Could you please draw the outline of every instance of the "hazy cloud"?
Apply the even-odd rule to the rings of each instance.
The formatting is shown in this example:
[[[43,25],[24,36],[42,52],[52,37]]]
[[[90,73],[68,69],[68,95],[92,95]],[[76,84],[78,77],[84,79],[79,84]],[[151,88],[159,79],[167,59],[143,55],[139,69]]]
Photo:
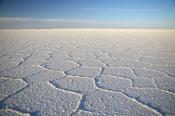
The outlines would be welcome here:
[[[29,28],[29,29],[32,28],[173,28],[175,27],[175,23],[173,26],[172,23],[174,21],[168,21],[169,22],[168,24],[165,20],[163,24],[162,21],[150,21],[133,20],[127,21],[129,20],[112,20],[108,21],[96,20],[89,20],[71,19],[72,20],[64,19],[42,19],[36,18],[38,19],[32,18],[17,18],[19,17],[14,18],[4,17],[0,17],[0,28],[3,29]]]
[[[70,20],[60,19],[42,19],[36,18],[38,19],[32,18],[15,18],[1,17],[0,20],[0,28],[65,28],[82,27],[93,27],[103,24],[104,22],[97,21],[91,20],[84,20],[74,19]]]

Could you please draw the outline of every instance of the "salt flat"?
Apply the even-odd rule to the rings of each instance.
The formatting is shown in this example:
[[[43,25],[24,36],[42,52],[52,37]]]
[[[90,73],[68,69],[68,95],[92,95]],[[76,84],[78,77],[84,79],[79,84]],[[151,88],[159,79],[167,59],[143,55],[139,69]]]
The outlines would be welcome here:
[[[23,115],[40,116],[65,116],[69,115],[76,116],[104,116],[108,115],[119,116],[171,116],[175,115],[175,30],[119,29],[31,29],[25,30],[0,30],[0,115],[5,116]]]

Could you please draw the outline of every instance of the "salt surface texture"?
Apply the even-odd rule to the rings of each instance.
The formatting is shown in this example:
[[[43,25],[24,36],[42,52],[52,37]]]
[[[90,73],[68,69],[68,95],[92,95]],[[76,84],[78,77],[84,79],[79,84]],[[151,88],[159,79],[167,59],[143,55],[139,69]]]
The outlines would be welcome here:
[[[175,115],[175,30],[161,30],[117,29],[33,29],[27,30],[0,30],[0,115],[37,115],[46,116],[50,115],[55,116],[59,115],[88,116],[94,115],[101,116],[107,115],[138,116],[142,115],[147,116]]]

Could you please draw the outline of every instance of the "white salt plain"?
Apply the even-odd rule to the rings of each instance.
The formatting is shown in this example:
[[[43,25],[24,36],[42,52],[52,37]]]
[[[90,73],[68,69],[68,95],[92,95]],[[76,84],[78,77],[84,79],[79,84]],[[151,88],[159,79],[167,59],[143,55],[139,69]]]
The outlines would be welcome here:
[[[175,115],[175,30],[163,30],[129,29],[27,29],[22,30],[0,30],[0,115],[5,116],[23,115],[40,116],[65,116],[69,115],[76,116],[105,116],[109,115],[118,116],[171,116]]]

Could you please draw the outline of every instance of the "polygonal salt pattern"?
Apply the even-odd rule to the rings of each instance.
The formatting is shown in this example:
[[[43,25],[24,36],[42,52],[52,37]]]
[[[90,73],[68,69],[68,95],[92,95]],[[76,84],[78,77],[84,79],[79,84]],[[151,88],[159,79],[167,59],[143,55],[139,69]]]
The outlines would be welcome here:
[[[125,67],[107,67],[109,68],[105,68],[103,72],[104,75],[110,75],[122,77],[129,78],[134,78],[135,76],[135,75],[131,68]]]
[[[94,79],[86,77],[87,78],[82,77],[70,76],[66,76],[63,78],[58,79],[54,81],[51,82],[58,88],[59,88],[69,91],[71,91],[79,93],[87,94],[93,92],[95,90],[96,90],[95,82]]]
[[[76,108],[81,97],[80,95],[71,93],[66,91],[57,89],[51,86],[50,84],[46,83],[39,83],[37,84],[33,84],[23,90],[12,96],[4,100],[3,103],[4,104],[9,107],[14,108],[14,109],[17,108],[22,111],[29,112],[38,112],[39,115],[45,115],[43,116],[52,115],[68,115],[72,113]]]
[[[87,77],[94,78],[100,75],[100,74],[102,70],[102,68],[100,67],[80,67],[76,68],[72,70],[66,72],[66,74],[74,76],[78,76]]]
[[[82,104],[83,109],[93,112],[95,112],[99,113],[103,115],[131,115],[133,116],[140,115],[151,116],[149,115],[155,116],[153,115],[157,116],[161,115],[159,113],[148,108],[143,105],[141,105],[137,102],[120,93],[114,93],[110,91],[107,91],[99,90],[95,92],[94,92],[89,95],[88,95],[84,98],[84,102]]]
[[[49,116],[67,115],[78,116],[104,116],[109,115],[113,116],[117,115],[132,116],[162,116],[175,116],[175,46],[175,30],[163,30],[115,29],[51,29],[53,30],[43,29],[39,30],[35,29],[30,30],[0,30],[0,111],[0,115],[4,116],[5,115],[10,116],[14,115]]]
[[[75,68],[79,66],[77,63],[69,61],[61,60],[52,60],[54,61],[50,61],[48,62],[43,64],[44,67],[51,70],[60,71],[67,71],[71,69]]]
[[[48,70],[41,72],[34,75],[30,76],[26,78],[24,78],[26,82],[30,83],[34,83],[47,82],[59,79],[59,78],[64,77],[64,73],[63,72]]]
[[[6,80],[1,82],[0,85],[0,101],[1,101],[10,95],[14,94],[21,90],[27,86],[27,82],[26,84],[23,80],[19,79],[9,79],[11,78],[7,79]]]

